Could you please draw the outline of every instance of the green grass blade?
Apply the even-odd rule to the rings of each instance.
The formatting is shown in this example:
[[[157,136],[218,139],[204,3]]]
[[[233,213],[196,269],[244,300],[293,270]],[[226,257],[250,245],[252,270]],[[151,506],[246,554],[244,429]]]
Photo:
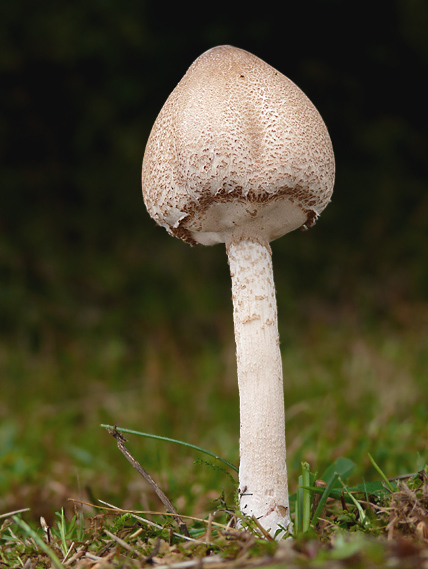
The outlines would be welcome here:
[[[302,488],[302,532],[305,533],[309,530],[310,524],[310,512],[311,506],[310,502],[311,498],[311,491],[305,488]],[[302,486],[304,487],[310,485],[310,468],[308,463],[304,462],[302,465]]]
[[[370,521],[364,511],[360,504],[355,498],[343,482],[341,480],[343,487],[344,491],[349,497],[352,501],[356,507],[359,513],[360,525],[364,528],[368,527],[370,525]]]
[[[368,456],[372,464],[384,481],[386,485],[391,492],[394,492],[394,489],[387,477],[377,464],[369,452]]]
[[[40,537],[28,524],[21,519],[16,516],[13,516],[13,520],[27,535],[31,537],[34,541],[50,558],[52,562],[57,569],[64,569],[64,567],[55,553]]]
[[[311,477],[309,463],[303,462],[301,463],[302,469],[302,473],[298,479],[298,486],[296,494],[294,526],[294,534],[297,536],[306,533],[310,527],[310,509],[311,489],[310,491]]]
[[[303,498],[303,487],[302,489],[303,482],[301,474],[298,478],[298,487],[296,492],[295,507],[294,530],[295,536],[299,535],[302,531],[302,520]]]
[[[60,530],[62,549],[63,555],[65,556],[67,552],[66,531],[66,523],[64,511],[64,508],[61,508],[61,511],[59,515],[60,519],[61,520],[59,524]]]
[[[108,425],[102,424],[101,427],[112,430],[116,429],[118,431],[124,433],[132,434],[166,442],[177,444],[193,449],[208,455],[222,462],[230,468],[234,470],[235,472],[239,472],[239,468],[228,461],[206,449],[197,446],[186,442],[161,436],[132,430],[123,428],[115,427]]]
[[[339,477],[339,473],[335,473],[330,478],[329,482],[322,495],[319,503],[316,509],[311,522],[313,526],[315,526],[329,496]]]

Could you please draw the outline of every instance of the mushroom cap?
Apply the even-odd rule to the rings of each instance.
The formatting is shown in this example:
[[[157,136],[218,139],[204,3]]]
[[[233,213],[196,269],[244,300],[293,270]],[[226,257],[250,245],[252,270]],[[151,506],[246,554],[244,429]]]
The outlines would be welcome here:
[[[294,83],[265,62],[248,52],[231,46],[219,46],[209,50],[196,59],[167,100],[156,119],[148,140],[143,161],[142,180],[144,201],[150,215],[171,234],[191,244],[199,243],[207,245],[244,238],[251,238],[269,242],[301,226],[310,226],[329,202],[333,190],[335,167],[332,145],[326,126],[314,105]]]

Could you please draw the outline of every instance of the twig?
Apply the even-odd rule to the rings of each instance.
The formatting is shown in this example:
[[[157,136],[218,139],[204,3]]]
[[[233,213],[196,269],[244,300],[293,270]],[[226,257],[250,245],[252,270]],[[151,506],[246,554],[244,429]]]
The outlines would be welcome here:
[[[108,429],[108,432],[116,439],[118,448],[139,474],[145,478],[154,489],[157,495],[164,505],[172,514],[178,525],[180,530],[186,537],[190,537],[187,526],[183,520],[180,517],[178,513],[170,501],[161,489],[151,477],[149,473],[142,467],[125,446],[126,439],[115,429]]]
[[[251,519],[257,527],[258,529],[265,538],[269,541],[274,541],[274,539],[266,530],[260,523],[257,518],[253,515]]]

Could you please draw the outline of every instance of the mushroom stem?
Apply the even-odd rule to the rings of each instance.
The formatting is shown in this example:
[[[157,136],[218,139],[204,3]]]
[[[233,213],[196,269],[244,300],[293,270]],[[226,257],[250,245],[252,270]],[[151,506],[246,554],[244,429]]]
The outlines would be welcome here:
[[[277,309],[270,246],[254,240],[243,239],[226,243],[231,276],[238,379],[240,402],[240,456],[239,479],[240,505],[242,513],[249,517],[255,516],[264,528],[274,536],[278,529],[286,527],[290,524],[286,460],[284,401],[282,368],[277,319]]]

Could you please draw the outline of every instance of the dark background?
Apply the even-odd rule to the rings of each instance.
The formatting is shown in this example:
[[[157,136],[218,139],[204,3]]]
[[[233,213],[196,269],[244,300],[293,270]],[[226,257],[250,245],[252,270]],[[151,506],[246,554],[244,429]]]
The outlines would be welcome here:
[[[273,245],[280,309],[293,311],[295,298],[316,298],[334,312],[344,307],[370,318],[400,319],[396,306],[412,305],[418,315],[426,312],[428,282],[427,253],[428,218],[427,133],[428,5],[422,0],[351,3],[327,0],[278,4],[265,3],[243,8],[231,3],[209,5],[129,0],[125,2],[76,0],[70,3],[21,1],[2,2],[0,18],[0,105],[1,200],[0,221],[0,334],[36,351],[48,343],[53,349],[80,335],[120,333],[129,345],[138,344],[141,332],[166,322],[177,323],[179,336],[191,343],[196,325],[199,339],[217,334],[208,321],[220,309],[229,314],[229,279],[223,247],[191,249],[155,227],[144,208],[140,186],[141,162],[150,128],[165,99],[196,57],[214,45],[229,43],[255,53],[296,82],[314,102],[328,125],[336,155],[337,175],[334,198],[313,231],[286,236]]]
[[[116,424],[196,443],[237,463],[239,426],[230,283],[224,247],[191,247],[169,236],[148,217],[141,195],[141,164],[149,131],[165,100],[195,58],[212,46],[229,43],[254,53],[296,82],[316,105],[328,126],[336,153],[337,177],[332,201],[310,232],[295,231],[272,244],[281,340],[286,376],[290,480],[297,481],[301,460],[310,461],[320,472],[338,456],[349,456],[359,463],[359,475],[374,476],[366,452],[371,452],[390,475],[415,471],[414,456],[426,446],[426,369],[428,314],[427,238],[428,234],[428,140],[427,136],[428,6],[426,0],[394,0],[351,3],[337,0],[249,4],[217,3],[205,4],[107,0],[39,1],[16,0],[0,2],[0,508],[4,511],[30,506],[34,515],[51,519],[73,493],[93,501],[93,494],[134,508],[142,491],[100,423]],[[202,487],[218,490],[225,478],[192,465],[193,453],[135,438],[131,447],[173,500],[182,495],[177,507],[197,511]]]

